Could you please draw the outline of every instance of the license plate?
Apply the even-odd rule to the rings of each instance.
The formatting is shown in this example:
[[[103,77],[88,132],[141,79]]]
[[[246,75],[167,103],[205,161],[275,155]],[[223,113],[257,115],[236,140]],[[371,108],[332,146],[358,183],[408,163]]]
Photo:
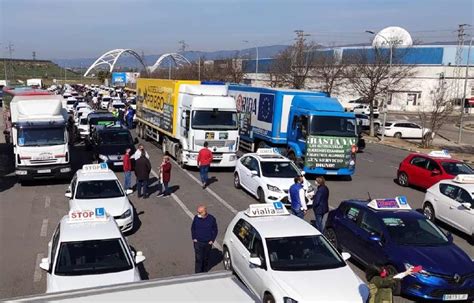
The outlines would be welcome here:
[[[447,294],[443,295],[443,300],[446,301],[464,300],[467,300],[468,296],[468,294]]]
[[[326,174],[329,175],[337,175],[337,171],[327,171]]]
[[[123,165],[123,162],[114,162],[115,167],[116,166],[120,166]]]
[[[51,173],[51,170],[49,169],[45,169],[41,170],[36,171],[41,174],[47,173]]]

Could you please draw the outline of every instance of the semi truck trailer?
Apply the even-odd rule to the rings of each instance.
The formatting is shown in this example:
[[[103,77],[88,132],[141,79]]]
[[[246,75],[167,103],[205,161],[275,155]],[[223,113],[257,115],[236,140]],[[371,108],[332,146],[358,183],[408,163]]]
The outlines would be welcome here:
[[[236,166],[239,139],[236,103],[234,99],[228,95],[228,88],[224,85],[210,85],[202,84],[198,81],[185,81],[150,79],[139,78],[137,82],[137,131],[139,137],[160,142],[164,153],[168,153],[175,158],[180,166],[196,166],[198,153],[206,140],[213,155],[212,167],[232,167]]]

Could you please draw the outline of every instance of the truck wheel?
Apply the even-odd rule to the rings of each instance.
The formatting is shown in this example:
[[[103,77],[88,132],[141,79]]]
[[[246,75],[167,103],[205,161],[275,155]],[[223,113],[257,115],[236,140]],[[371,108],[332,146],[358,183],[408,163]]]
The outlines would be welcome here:
[[[257,197],[259,198],[257,198],[260,203],[266,203],[265,198],[264,192],[262,188],[259,187],[257,191]]]
[[[265,293],[265,294],[262,301],[265,303],[275,303],[275,300],[273,296],[269,293]]]
[[[181,168],[184,168],[185,166],[184,162],[182,158],[182,150],[179,146],[176,151],[176,160],[178,164]]]

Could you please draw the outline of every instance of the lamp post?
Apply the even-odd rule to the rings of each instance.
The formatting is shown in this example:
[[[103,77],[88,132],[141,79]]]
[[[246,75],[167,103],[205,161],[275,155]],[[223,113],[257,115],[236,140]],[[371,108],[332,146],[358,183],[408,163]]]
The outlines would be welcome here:
[[[256,67],[255,72],[257,76],[258,73],[258,67],[259,53],[258,46],[255,46],[256,52]],[[248,40],[242,40],[242,42],[246,43],[250,43],[249,42]]]
[[[384,39],[387,43],[390,49],[389,65],[388,82],[386,93],[386,99],[383,106],[383,111],[382,132],[382,136],[381,141],[384,141],[385,133],[385,126],[387,114],[387,105],[389,98],[389,93],[391,81],[392,58],[393,56],[393,45],[390,40],[385,37],[385,36],[378,34],[377,35],[374,31],[366,30],[365,32],[376,36],[373,38],[379,36]]]
[[[471,37],[469,46],[468,51],[465,76],[464,87],[463,98],[461,102],[461,110],[460,121],[458,137],[458,143],[460,144],[462,140],[463,121],[465,108],[464,110],[466,97],[467,83],[469,76],[470,56],[472,45],[472,41],[473,41],[472,37]]]

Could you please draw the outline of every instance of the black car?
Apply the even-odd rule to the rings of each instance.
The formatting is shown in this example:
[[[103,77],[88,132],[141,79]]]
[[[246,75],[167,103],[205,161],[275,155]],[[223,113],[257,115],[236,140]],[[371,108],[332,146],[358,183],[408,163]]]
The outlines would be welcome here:
[[[135,146],[138,142],[137,138],[133,139],[128,129],[121,125],[116,124],[112,125],[97,125],[94,131],[91,135],[91,140],[94,160],[96,160],[100,163],[103,162],[107,163],[110,168],[122,168],[123,164],[123,156],[127,148],[131,148],[131,154],[135,153]]]

